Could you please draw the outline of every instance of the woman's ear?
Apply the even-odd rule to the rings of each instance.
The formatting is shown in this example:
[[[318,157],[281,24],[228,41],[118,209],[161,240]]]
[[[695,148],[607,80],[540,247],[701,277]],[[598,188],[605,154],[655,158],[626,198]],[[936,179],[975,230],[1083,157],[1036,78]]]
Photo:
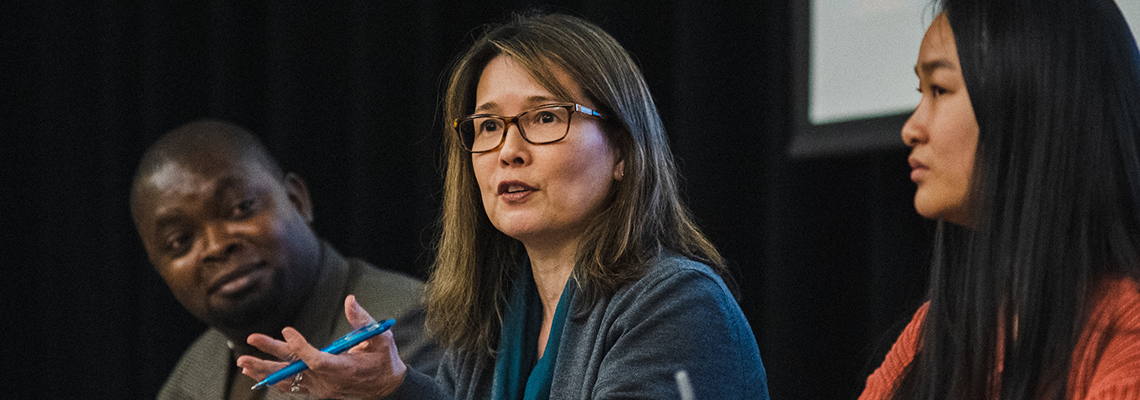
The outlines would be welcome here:
[[[613,175],[613,179],[617,181],[621,181],[624,177],[624,159],[615,164]]]

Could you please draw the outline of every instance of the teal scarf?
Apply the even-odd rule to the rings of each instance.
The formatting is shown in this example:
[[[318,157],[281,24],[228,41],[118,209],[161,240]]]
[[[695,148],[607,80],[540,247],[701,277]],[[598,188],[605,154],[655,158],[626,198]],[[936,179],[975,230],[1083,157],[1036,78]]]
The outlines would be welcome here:
[[[570,303],[576,290],[573,279],[569,279],[563,291],[556,309],[543,357],[537,360],[537,344],[541,329],[543,310],[531,270],[528,266],[513,286],[503,323],[499,352],[495,367],[495,389],[492,398],[499,400],[536,400],[549,398],[555,363],[557,358],[562,331]]]

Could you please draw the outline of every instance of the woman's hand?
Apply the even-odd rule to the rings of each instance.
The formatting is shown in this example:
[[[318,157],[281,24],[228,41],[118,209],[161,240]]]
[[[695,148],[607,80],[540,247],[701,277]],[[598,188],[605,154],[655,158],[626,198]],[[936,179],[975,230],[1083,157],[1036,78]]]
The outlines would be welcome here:
[[[398,355],[391,331],[387,331],[356,346],[344,353],[337,355],[322,352],[310,345],[302,335],[291,327],[286,327],[282,332],[285,342],[279,341],[263,334],[251,334],[246,342],[262,351],[283,360],[303,360],[310,368],[301,373],[302,378],[294,386],[295,379],[286,379],[272,386],[276,391],[298,393],[317,398],[343,398],[348,397],[369,399],[385,397],[395,391],[403,381],[406,367]],[[286,366],[288,362],[265,361],[251,356],[241,356],[237,361],[237,365],[242,368],[242,373],[260,381],[270,374]],[[345,299],[345,314],[352,327],[358,328],[375,321],[357,302],[354,296],[350,295]]]

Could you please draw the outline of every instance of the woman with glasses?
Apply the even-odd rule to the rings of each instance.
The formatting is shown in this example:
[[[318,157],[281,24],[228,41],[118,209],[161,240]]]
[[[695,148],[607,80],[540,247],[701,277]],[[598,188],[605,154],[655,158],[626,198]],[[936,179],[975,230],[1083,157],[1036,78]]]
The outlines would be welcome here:
[[[296,387],[285,381],[275,388],[298,391],[317,397],[511,399],[677,398],[690,387],[699,399],[767,399],[766,378],[753,332],[736,302],[724,260],[694,224],[678,193],[678,178],[663,126],[638,67],[614,39],[590,22],[562,15],[531,15],[492,28],[467,51],[453,68],[445,101],[445,114],[450,123],[446,143],[447,164],[440,238],[427,294],[429,331],[448,349],[434,378],[404,366],[388,333],[343,356],[321,354],[292,332],[285,332],[286,343],[252,335],[249,342],[279,358],[299,357],[311,366]],[[244,358],[237,363],[258,380],[285,364]],[[364,324],[370,317],[348,298],[345,313],[354,324]]]
[[[927,303],[920,308],[881,365],[869,378],[861,399],[1140,399],[1140,86],[1140,52],[1114,0],[946,0],[922,41],[916,67],[922,99],[902,130],[902,138],[910,148],[911,179],[918,183],[913,205],[921,215],[939,220]]]

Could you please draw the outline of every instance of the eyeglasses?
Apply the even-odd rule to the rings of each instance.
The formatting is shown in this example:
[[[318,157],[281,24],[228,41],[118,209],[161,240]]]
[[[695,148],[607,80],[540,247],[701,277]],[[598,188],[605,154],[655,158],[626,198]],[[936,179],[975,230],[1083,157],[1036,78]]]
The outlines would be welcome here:
[[[481,153],[497,150],[505,141],[507,130],[510,124],[515,124],[524,140],[532,144],[546,144],[559,141],[566,137],[570,125],[571,115],[575,112],[602,118],[600,113],[579,104],[548,104],[521,113],[512,117],[489,114],[474,114],[455,120],[454,125],[464,148],[473,153]]]

